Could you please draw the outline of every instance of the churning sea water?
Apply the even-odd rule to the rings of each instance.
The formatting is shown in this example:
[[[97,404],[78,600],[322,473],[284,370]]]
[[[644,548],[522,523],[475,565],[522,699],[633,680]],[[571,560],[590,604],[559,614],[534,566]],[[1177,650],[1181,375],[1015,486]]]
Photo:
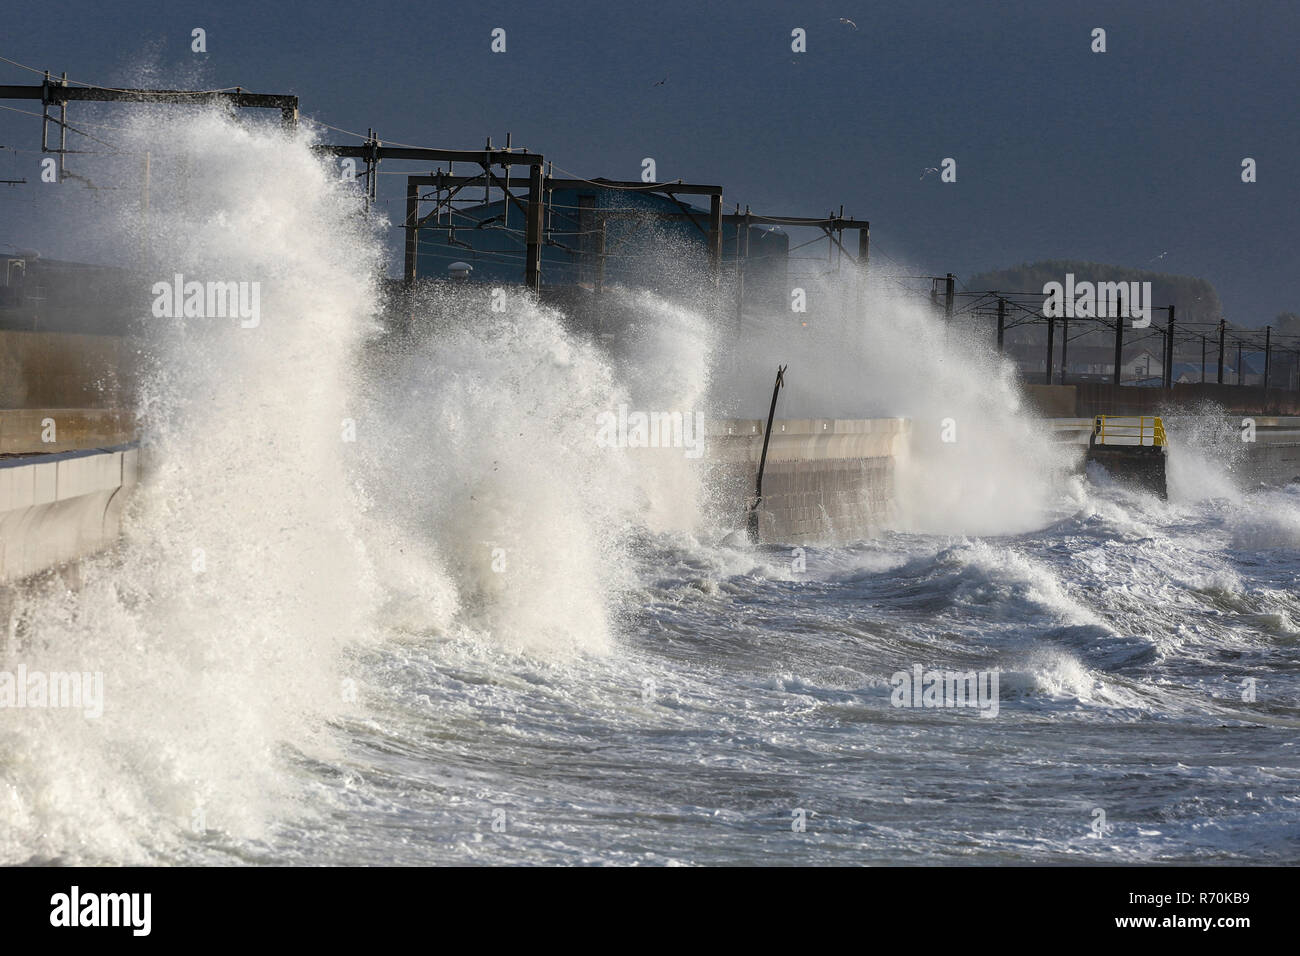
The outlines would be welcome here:
[[[173,155],[156,155],[148,224],[124,206],[98,226],[105,241],[149,249],[147,271],[262,283],[260,324],[163,322],[147,328],[140,425],[147,466],[118,549],[84,563],[78,590],[45,584],[20,592],[5,663],[104,673],[104,715],[9,710],[0,715],[0,862],[761,864],[1159,862],[1285,863],[1300,860],[1300,658],[1300,489],[1246,489],[1211,448],[1175,447],[1169,501],[1063,470],[997,357],[917,308],[867,289],[847,321],[799,334],[757,321],[740,336],[718,335],[701,311],[636,292],[617,293],[636,319],[600,346],[521,293],[499,314],[471,288],[422,300],[414,333],[384,333],[375,283],[382,245],[306,142],[209,115],[141,124],[141,140],[166,121]],[[674,450],[607,449],[592,442],[599,414],[619,406],[757,418],[778,362],[791,364],[782,416],[911,417],[918,443],[902,468],[894,527],[878,538],[839,548],[734,545],[735,510],[712,499],[705,466]],[[903,706],[902,684],[917,670],[978,674],[997,694],[982,707]],[[951,417],[960,440],[943,449],[923,438]]]

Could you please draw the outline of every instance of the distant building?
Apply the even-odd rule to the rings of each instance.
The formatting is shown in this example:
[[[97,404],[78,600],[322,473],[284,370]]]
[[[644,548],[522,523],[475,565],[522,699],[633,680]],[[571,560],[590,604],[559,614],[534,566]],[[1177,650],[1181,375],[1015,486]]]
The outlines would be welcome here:
[[[1066,350],[1065,382],[1111,382],[1114,377],[1114,346],[1085,346],[1071,343]],[[1128,385],[1150,380],[1161,381],[1163,374],[1163,351],[1140,346],[1135,348],[1124,348],[1120,379]],[[1045,381],[1046,343],[1036,344],[1019,343],[1007,347],[1007,352],[1013,359],[1027,381],[1040,382]],[[1058,337],[1054,354],[1053,381],[1058,384],[1062,382],[1060,341]]]

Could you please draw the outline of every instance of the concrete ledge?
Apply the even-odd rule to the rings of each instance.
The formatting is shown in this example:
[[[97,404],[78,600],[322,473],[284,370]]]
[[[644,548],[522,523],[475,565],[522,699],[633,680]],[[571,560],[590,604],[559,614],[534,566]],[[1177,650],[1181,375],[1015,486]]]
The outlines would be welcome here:
[[[905,430],[910,427],[906,419],[833,419],[817,418],[813,419],[779,419],[773,421],[773,433],[798,435],[819,434],[855,434]],[[764,420],[723,419],[706,422],[706,434],[710,437],[749,437],[763,434]]]
[[[767,461],[821,461],[895,456],[901,452],[910,432],[910,422],[901,419],[841,420],[836,419],[774,420]],[[763,443],[762,422],[746,420],[729,420],[715,424],[709,431],[709,457],[719,460],[759,462]]]
[[[42,409],[0,409],[0,455],[44,454],[89,449],[99,449],[125,444],[133,440],[134,424],[129,413],[116,409],[46,408]],[[52,421],[54,442],[44,441],[50,430],[46,423]]]
[[[894,457],[901,451],[900,436],[875,437],[861,436],[773,436],[768,448],[767,466],[780,462],[842,460],[884,457]],[[736,445],[711,446],[711,457],[716,460],[745,461],[757,466],[762,456],[762,439],[755,441]]]
[[[138,479],[139,449],[133,446],[110,449],[8,459],[0,459],[0,584],[9,583],[92,554],[111,543],[119,534],[122,502]]]

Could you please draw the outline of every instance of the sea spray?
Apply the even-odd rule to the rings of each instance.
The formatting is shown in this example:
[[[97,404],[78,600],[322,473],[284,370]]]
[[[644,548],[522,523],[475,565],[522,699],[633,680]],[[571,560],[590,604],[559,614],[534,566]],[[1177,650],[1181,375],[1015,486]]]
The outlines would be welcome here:
[[[801,280],[825,307],[807,315],[747,313],[725,351],[720,349],[712,382],[714,404],[739,418],[756,418],[765,412],[772,372],[778,362],[790,365],[778,406],[778,418],[847,418],[902,417],[911,419],[911,441],[897,461],[895,526],[900,530],[969,534],[1010,533],[1041,526],[1051,519],[1070,462],[1068,453],[1050,441],[1037,416],[1025,403],[1012,365],[992,349],[987,331],[945,322],[927,303],[900,297],[849,272]]]
[[[368,636],[375,585],[355,526],[360,504],[349,478],[338,424],[353,411],[353,355],[371,320],[379,245],[303,136],[256,130],[207,111],[136,115],[122,145],[128,156],[152,151],[148,223],[129,190],[106,222],[89,224],[105,251],[141,249],[139,342],[148,366],[138,402],[145,478],[131,501],[117,550],[83,562],[81,590],[34,587],[19,595],[17,648],[29,661],[69,662],[104,674],[104,717],[74,724],[57,713],[18,712],[0,715],[1,860],[14,863],[35,856],[91,861],[147,859],[167,846],[220,834],[254,836],[285,810],[294,787],[283,761],[291,752],[324,753],[333,749],[323,721],[343,709],[341,651]],[[261,320],[254,328],[234,317],[153,316],[148,309],[151,287],[180,273],[203,282],[259,284]],[[134,166],[117,173],[132,182]]]
[[[622,407],[697,408],[704,386],[706,341],[699,317],[651,298],[641,301],[647,322],[659,331],[628,329],[615,355],[566,329],[561,315],[519,288],[507,293],[505,311],[493,311],[489,287],[445,287],[426,290],[415,308],[417,330],[410,336],[376,341],[367,360],[369,389],[366,418],[384,431],[385,443],[366,449],[366,484],[375,496],[376,513],[419,530],[454,593],[425,624],[434,630],[467,629],[482,639],[535,652],[576,651],[605,652],[613,646],[630,581],[630,554],[638,530],[694,528],[700,463],[671,448],[610,447],[598,439],[600,418]],[[685,358],[677,367],[663,361],[669,338]]]
[[[1240,426],[1241,418],[1229,416],[1223,406],[1211,401],[1200,401],[1193,405],[1162,409],[1162,420],[1169,439],[1168,468],[1169,500],[1176,504],[1186,504],[1214,498],[1237,499],[1242,494],[1236,471],[1247,453]]]
[[[139,860],[182,858],[215,841],[264,839],[268,825],[301,814],[293,766],[298,755],[329,760],[338,741],[329,724],[387,691],[372,684],[357,649],[403,633],[421,641],[450,635],[536,653],[605,652],[615,646],[631,588],[630,557],[643,531],[695,528],[699,463],[652,449],[606,449],[596,441],[595,414],[619,406],[704,410],[709,341],[698,314],[651,297],[637,300],[644,322],[604,350],[568,329],[563,317],[515,289],[506,314],[493,314],[475,290],[444,291],[418,304],[412,336],[375,320],[385,304],[375,285],[382,249],[355,196],[310,149],[310,136],[242,125],[214,112],[135,114],[124,156],[99,175],[132,185],[108,197],[109,216],[82,225],[104,259],[129,264],[139,284],[137,340],[143,369],[138,405],[144,480],[132,497],[118,548],[82,562],[79,590],[33,584],[19,596],[17,649],[41,667],[104,672],[104,714],[94,728],[67,727],[53,713],[4,717],[0,859]],[[231,290],[258,304],[256,324],[229,307]],[[135,158],[151,151],[147,217]],[[159,283],[175,285],[184,280],[170,308],[156,308]]]

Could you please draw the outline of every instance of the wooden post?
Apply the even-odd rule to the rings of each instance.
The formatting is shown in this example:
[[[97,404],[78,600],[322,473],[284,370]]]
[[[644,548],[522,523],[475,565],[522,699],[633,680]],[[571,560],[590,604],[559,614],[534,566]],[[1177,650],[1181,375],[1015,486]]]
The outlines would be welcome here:
[[[869,224],[858,227],[858,242],[856,266],[853,286],[855,290],[854,305],[859,310],[858,321],[865,320],[865,307],[867,291],[867,272],[869,257]]]
[[[43,83],[41,87],[42,115],[42,129],[41,152],[44,153],[48,151],[48,128],[49,116],[48,111],[49,101],[50,72],[47,69],[44,73]]]
[[[735,287],[736,303],[736,325],[738,331],[741,327],[743,322],[744,278],[745,265],[748,255],[749,221],[749,208],[747,205],[743,219],[738,216],[737,223],[736,250],[736,280]]]
[[[66,122],[67,112],[67,99],[60,99],[60,142],[59,165],[59,183],[63,182],[65,171],[66,143],[67,126]],[[61,75],[61,87],[67,87],[66,72]]]
[[[1114,355],[1113,384],[1117,386],[1121,384],[1122,378],[1122,358],[1123,336],[1123,317],[1116,316],[1116,329]]]
[[[1166,357],[1164,373],[1164,387],[1167,389],[1172,387],[1172,367],[1174,363],[1174,356],[1175,342],[1174,338],[1175,324],[1175,306],[1171,305],[1168,310],[1169,314],[1166,335]]]
[[[542,191],[542,164],[538,162],[531,165],[529,179],[529,200],[526,225],[526,257],[525,284],[535,292],[540,290],[541,272],[541,241],[544,207]],[[509,167],[507,166],[507,180]]]
[[[1053,385],[1055,317],[1049,316],[1048,321],[1047,347],[1046,364],[1046,385]]]
[[[416,276],[418,248],[418,186],[408,181],[406,203],[405,234],[405,250],[404,281],[408,287],[414,283]]]
[[[1221,319],[1219,325],[1218,369],[1217,372],[1217,384],[1223,384],[1224,362],[1224,354],[1226,330],[1226,320]]]
[[[766,426],[764,433],[764,440],[756,477],[756,492],[754,501],[747,514],[747,533],[751,542],[757,543],[759,539],[760,525],[760,508],[762,501],[762,483],[771,432],[779,391],[784,386],[783,375],[788,366],[781,365],[778,369]]]
[[[715,287],[720,281],[722,246],[722,195],[712,195],[710,199],[710,205],[708,239],[708,260]]]
[[[1069,319],[1063,316],[1062,323],[1061,365],[1060,384],[1067,384],[1068,364]]]
[[[1263,382],[1263,386],[1265,390],[1269,387],[1271,370],[1271,326],[1265,326],[1266,335],[1265,346],[1265,364]]]

